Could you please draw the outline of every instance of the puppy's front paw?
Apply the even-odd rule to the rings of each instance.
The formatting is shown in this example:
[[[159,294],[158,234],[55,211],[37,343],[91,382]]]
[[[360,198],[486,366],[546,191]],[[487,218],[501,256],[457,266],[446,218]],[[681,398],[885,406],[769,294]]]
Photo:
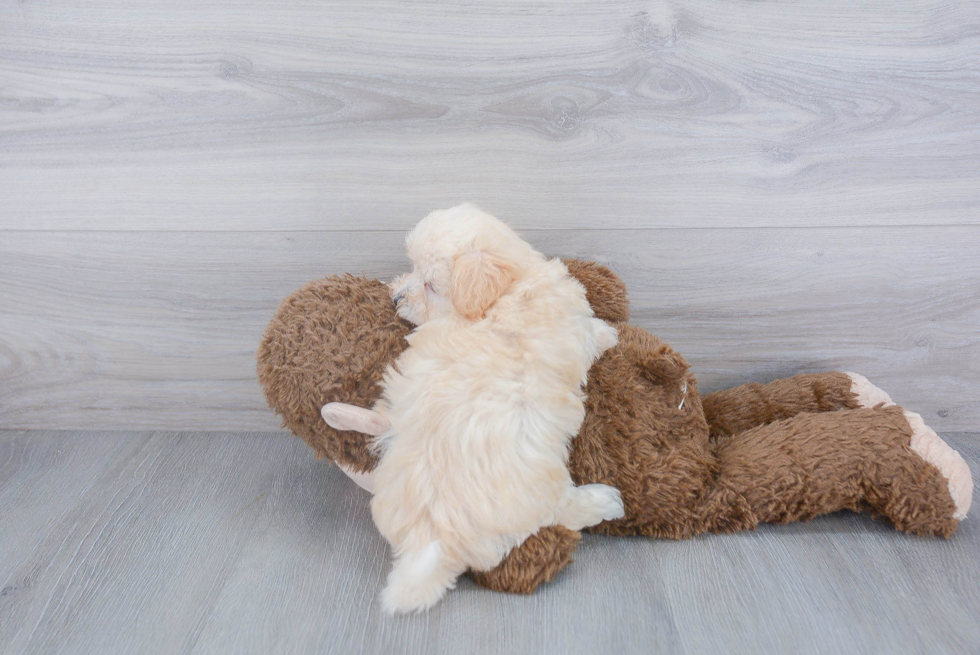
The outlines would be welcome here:
[[[618,343],[618,333],[616,329],[605,321],[601,319],[593,319],[594,323],[594,331],[599,354],[600,354],[613,347]]]
[[[620,491],[616,488],[605,484],[589,484],[579,488],[588,488],[589,492],[594,498],[594,506],[597,518],[596,523],[606,520],[613,520],[621,518],[625,515],[624,506]]]
[[[622,498],[619,489],[603,484],[589,484],[576,487],[570,487],[562,500],[558,513],[558,523],[572,530],[578,530],[595,525],[603,521],[622,518],[625,514]]]
[[[419,313],[420,308],[424,308],[424,303],[419,302],[422,286],[416,276],[412,274],[404,274],[387,284],[396,309],[396,313],[399,317],[416,325],[422,324],[426,318]]]

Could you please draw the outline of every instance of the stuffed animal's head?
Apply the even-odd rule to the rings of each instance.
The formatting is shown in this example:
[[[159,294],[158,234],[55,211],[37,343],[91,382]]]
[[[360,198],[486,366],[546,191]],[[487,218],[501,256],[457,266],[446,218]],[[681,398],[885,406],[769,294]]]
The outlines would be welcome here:
[[[370,408],[380,396],[382,376],[387,367],[407,346],[406,338],[413,326],[397,316],[387,286],[379,280],[356,277],[348,274],[315,280],[305,285],[283,300],[266,330],[258,351],[257,374],[270,407],[283,417],[283,426],[305,440],[319,458],[325,457],[361,472],[373,469],[376,457],[368,451],[366,436],[359,432],[335,430],[324,422],[319,411],[327,402],[340,402]]]
[[[283,426],[306,441],[318,458],[328,458],[354,472],[367,472],[374,468],[377,459],[368,447],[370,437],[361,432],[334,429],[323,420],[320,409],[327,403],[342,403],[370,409],[381,396],[381,380],[386,369],[408,345],[404,338],[414,327],[398,316],[387,285],[378,280],[348,275],[327,277],[308,283],[283,300],[266,330],[257,354],[257,374],[270,407],[283,417]],[[625,286],[614,273],[595,263],[567,259],[563,262],[586,289],[588,299],[598,317],[612,323],[623,322],[630,318]]]

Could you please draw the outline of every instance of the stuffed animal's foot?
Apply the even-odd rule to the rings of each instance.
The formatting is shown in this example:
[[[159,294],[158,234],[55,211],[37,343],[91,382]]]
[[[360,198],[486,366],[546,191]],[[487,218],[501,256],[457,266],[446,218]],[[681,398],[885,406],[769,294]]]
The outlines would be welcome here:
[[[911,450],[938,469],[947,482],[950,495],[956,508],[952,518],[959,521],[966,517],[972,502],[973,484],[971,471],[961,455],[940,438],[933,430],[926,425],[920,415],[904,409],[904,415],[912,430],[910,445]]]
[[[616,519],[624,517],[624,509],[620,491],[613,487],[602,484],[589,484],[576,487],[570,485],[561,500],[557,510],[555,524],[563,526],[571,530],[578,530],[595,525],[603,521]]]
[[[381,596],[382,605],[385,611],[392,614],[426,610],[436,604],[448,590],[454,588],[456,579],[461,572],[447,567],[439,541],[434,541],[421,551],[406,553],[396,560]]]
[[[949,493],[955,506],[954,519],[961,520],[965,518],[972,502],[973,484],[970,469],[959,453],[946,444],[933,430],[926,425],[919,414],[903,409],[903,413],[912,431],[909,448],[927,462],[937,468],[947,481]],[[887,393],[873,384],[865,377],[856,373],[847,373],[852,382],[851,390],[862,408],[890,407],[896,405]]]

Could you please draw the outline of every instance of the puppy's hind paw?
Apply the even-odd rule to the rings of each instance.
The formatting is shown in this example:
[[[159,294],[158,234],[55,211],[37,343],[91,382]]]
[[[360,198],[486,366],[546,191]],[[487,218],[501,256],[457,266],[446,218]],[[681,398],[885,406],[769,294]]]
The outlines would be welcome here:
[[[622,498],[619,489],[603,484],[589,484],[576,487],[570,487],[563,498],[558,511],[557,523],[573,530],[580,530],[586,527],[590,527],[603,521],[621,519],[625,514]]]
[[[381,595],[381,602],[384,610],[390,614],[427,610],[438,602],[448,590],[455,586],[456,575],[442,567],[441,544],[437,541],[433,541],[423,550],[413,553],[408,553],[397,559],[388,578],[387,584]]]
[[[381,594],[381,603],[384,610],[389,614],[398,614],[424,611],[432,607],[440,600],[447,590],[445,587],[439,586],[434,587],[430,585],[415,587],[403,583],[389,582]]]

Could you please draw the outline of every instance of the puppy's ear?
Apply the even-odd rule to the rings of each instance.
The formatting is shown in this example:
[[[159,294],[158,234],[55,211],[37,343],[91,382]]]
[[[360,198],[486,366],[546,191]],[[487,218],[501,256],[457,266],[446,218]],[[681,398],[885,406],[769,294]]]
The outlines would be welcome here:
[[[457,310],[466,317],[472,320],[480,319],[513,282],[517,276],[517,265],[491,253],[483,251],[475,251],[458,256],[454,261],[452,284],[449,295],[451,301]]]

